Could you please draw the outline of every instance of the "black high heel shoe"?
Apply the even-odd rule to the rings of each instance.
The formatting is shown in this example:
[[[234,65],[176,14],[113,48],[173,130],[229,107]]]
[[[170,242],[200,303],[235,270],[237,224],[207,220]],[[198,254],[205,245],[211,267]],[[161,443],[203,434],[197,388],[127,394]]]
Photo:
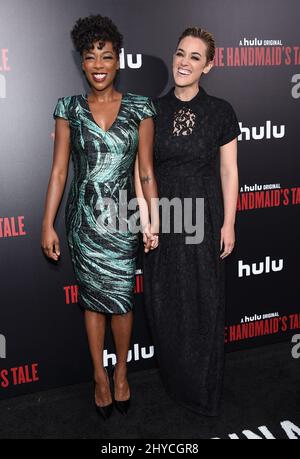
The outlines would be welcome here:
[[[97,405],[95,401],[95,408],[97,412],[105,421],[108,420],[111,415],[113,408],[113,403],[108,404],[110,405],[101,406]]]
[[[114,403],[118,411],[123,415],[127,415],[128,410],[130,406],[131,398],[131,394],[128,399],[123,401],[116,400],[114,396]],[[114,364],[112,372],[112,377],[114,383],[113,375],[114,377],[115,366]]]
[[[108,420],[113,410],[113,402],[110,403],[110,404],[102,406],[97,405],[96,400],[95,403],[95,408],[98,414],[102,417],[104,421]],[[108,376],[108,374],[106,368],[105,369],[105,370]],[[94,390],[95,388],[95,381],[94,383]]]

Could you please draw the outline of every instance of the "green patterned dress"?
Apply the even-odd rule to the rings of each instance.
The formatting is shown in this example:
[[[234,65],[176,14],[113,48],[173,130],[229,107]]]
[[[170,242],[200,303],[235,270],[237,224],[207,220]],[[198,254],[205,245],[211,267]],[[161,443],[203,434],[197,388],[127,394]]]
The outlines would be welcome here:
[[[109,314],[123,314],[132,311],[137,251],[139,243],[139,233],[131,230],[130,223],[137,214],[137,209],[131,210],[126,209],[126,216],[124,212],[124,197],[129,201],[135,197],[134,182],[134,164],[137,151],[139,122],[145,118],[155,116],[155,108],[150,98],[126,92],[122,97],[120,108],[117,116],[111,127],[106,132],[96,123],[90,110],[86,94],[67,96],[58,99],[53,115],[54,119],[60,117],[69,121],[71,136],[71,156],[74,167],[74,174],[67,200],[65,211],[65,219],[67,238],[78,289],[78,302],[84,309]],[[123,202],[123,206],[120,206],[120,198]]]

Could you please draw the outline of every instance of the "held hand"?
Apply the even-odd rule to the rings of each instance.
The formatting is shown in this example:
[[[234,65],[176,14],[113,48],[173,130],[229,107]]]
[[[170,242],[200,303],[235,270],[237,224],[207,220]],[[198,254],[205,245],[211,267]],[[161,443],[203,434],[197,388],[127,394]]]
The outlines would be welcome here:
[[[234,247],[235,241],[235,236],[234,225],[223,225],[221,229],[220,252],[222,248],[223,245],[224,249],[220,256],[223,259],[229,255],[232,251]]]
[[[144,251],[145,253],[149,252],[151,245],[151,240],[145,232],[143,234]]]
[[[151,224],[150,230],[151,236],[152,234],[151,250],[152,250],[158,247],[159,243],[159,236],[157,232],[156,233],[157,229],[153,228],[153,227]]]
[[[150,249],[151,250],[155,249],[158,245],[158,235],[153,233],[152,230],[151,225],[149,224],[144,228],[143,232],[143,236],[144,248],[145,253],[148,253]]]
[[[42,228],[41,242],[41,246],[44,253],[47,257],[56,261],[58,261],[58,260],[60,256],[60,248],[59,239],[57,234],[53,227],[49,226]]]

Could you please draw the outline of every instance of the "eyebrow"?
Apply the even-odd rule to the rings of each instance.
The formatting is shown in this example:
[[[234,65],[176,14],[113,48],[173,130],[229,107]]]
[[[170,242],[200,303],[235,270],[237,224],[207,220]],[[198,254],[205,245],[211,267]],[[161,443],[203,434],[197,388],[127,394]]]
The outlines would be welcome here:
[[[196,54],[200,56],[201,57],[203,56],[198,52],[193,52],[190,54]],[[177,51],[180,51],[185,52],[182,48],[178,48]]]
[[[86,50],[86,54],[94,54],[96,53],[92,50]],[[103,52],[103,54],[108,53],[113,54],[113,52],[109,50],[103,51],[101,50],[99,50]],[[97,48],[98,50],[100,49],[98,48]]]

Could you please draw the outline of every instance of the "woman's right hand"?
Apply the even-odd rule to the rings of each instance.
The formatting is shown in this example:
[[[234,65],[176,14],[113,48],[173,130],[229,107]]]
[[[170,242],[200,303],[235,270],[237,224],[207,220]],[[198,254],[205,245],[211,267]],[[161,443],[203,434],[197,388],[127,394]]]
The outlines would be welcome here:
[[[152,233],[152,228],[150,224],[148,224],[144,226],[143,231],[143,235],[144,249],[145,253],[146,253],[150,252],[148,251],[157,248],[159,242],[158,241],[158,235],[154,233]]]
[[[56,261],[59,259],[60,253],[60,245],[58,236],[56,232],[52,226],[43,226],[42,230],[41,241],[41,246],[44,253],[47,257]]]

